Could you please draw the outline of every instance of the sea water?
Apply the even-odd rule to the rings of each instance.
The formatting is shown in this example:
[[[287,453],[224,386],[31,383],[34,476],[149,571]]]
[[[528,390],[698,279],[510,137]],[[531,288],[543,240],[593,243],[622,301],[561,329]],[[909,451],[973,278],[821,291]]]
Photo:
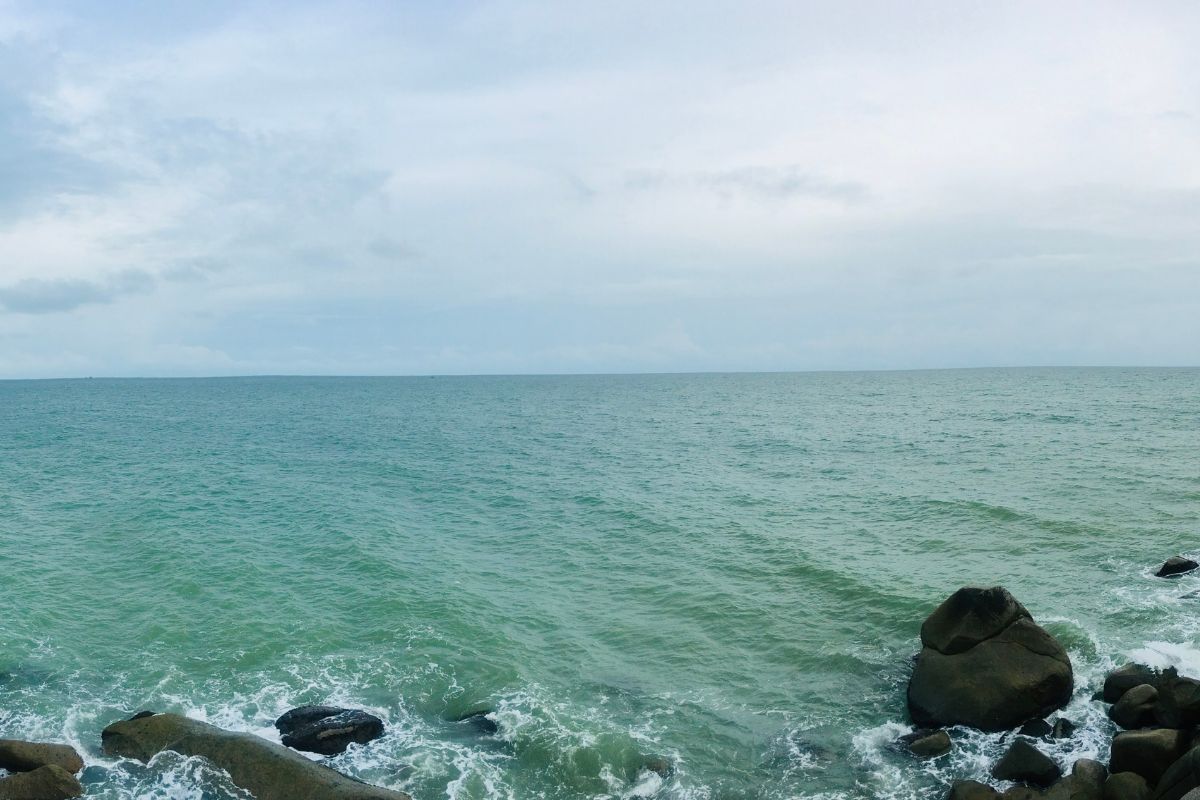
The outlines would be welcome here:
[[[924,798],[960,777],[983,778],[1001,747],[999,736],[958,731],[951,756],[921,763],[893,747],[906,725],[904,691],[922,619],[961,584],[1004,585],[1069,649],[1076,671],[1076,696],[1063,714],[1081,726],[1077,735],[1047,747],[1064,764],[1083,756],[1105,759],[1112,728],[1092,696],[1106,668],[1134,657],[1196,670],[1200,576],[1165,581],[1150,574],[1167,556],[1200,550],[1200,370],[1015,369],[877,373],[528,377],[280,378],[0,382],[0,736],[70,742],[85,756],[87,795],[96,798],[228,798],[242,796],[223,774],[201,761],[164,753],[149,766],[104,756],[101,728],[138,710],[173,711],[278,741],[271,721],[294,704],[331,703],[368,709],[386,720],[386,736],[329,761],[339,770],[424,800],[612,798]],[[452,718],[490,710],[500,732],[490,736]],[[650,757],[670,760],[668,776],[643,769]]]

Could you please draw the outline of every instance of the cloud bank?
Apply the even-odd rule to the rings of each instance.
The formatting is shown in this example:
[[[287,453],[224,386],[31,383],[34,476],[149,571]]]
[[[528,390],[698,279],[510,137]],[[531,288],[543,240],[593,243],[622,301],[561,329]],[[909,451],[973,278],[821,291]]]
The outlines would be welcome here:
[[[1193,4],[895,4],[693,3],[200,4],[194,7],[0,2],[0,376],[300,373],[345,374],[899,368],[1009,364],[1197,364],[1200,359],[1200,56],[1193,44],[1200,13]]]

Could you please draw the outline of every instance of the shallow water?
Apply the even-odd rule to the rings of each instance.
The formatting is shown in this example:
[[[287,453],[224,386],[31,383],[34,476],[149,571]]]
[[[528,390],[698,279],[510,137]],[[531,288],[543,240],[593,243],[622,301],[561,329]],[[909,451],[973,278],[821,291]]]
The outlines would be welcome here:
[[[1200,550],[1200,370],[1043,369],[889,373],[463,378],[0,381],[0,736],[70,741],[85,754],[90,798],[229,798],[236,790],[205,764],[165,754],[150,767],[105,758],[98,748],[101,727],[140,708],[176,711],[273,738],[273,717],[299,702],[332,702],[368,708],[388,721],[387,736],[332,761],[345,772],[425,798],[919,798],[953,778],[985,775],[1000,738],[960,732],[954,756],[920,765],[889,747],[904,724],[903,694],[920,621],[963,583],[1004,584],[1069,648],[1076,668],[1078,696],[1065,713],[1084,729],[1054,751],[1063,761],[1106,754],[1110,723],[1090,697],[1104,668],[1134,655],[1197,670],[1200,599],[1181,599],[1200,579],[1156,580],[1149,571],[1169,555]],[[488,738],[446,718],[483,707],[494,709],[501,735]],[[676,768],[665,780],[640,768],[647,756],[669,757]]]

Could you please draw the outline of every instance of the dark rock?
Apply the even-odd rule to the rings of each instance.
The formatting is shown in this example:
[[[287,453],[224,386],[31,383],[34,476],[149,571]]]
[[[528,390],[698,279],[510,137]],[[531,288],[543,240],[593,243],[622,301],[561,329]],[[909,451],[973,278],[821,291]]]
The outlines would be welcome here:
[[[0,739],[0,767],[11,772],[23,772],[32,771],[47,765],[56,765],[73,775],[81,771],[84,765],[83,760],[75,749],[69,745],[30,742],[8,739]]]
[[[1055,762],[1024,739],[1017,739],[1002,758],[994,766],[991,772],[993,778],[1029,784],[1041,788],[1046,788],[1050,786],[1062,776],[1061,770]]]
[[[1146,684],[1157,687],[1160,676],[1159,672],[1147,666],[1133,663],[1128,663],[1112,671],[1106,678],[1103,686],[1102,699],[1108,703],[1116,703],[1126,691],[1139,685]]]
[[[138,712],[129,718],[131,720],[135,720],[153,716],[156,712],[148,710],[144,710]]]
[[[1007,730],[1033,718],[1042,717],[1068,703],[1072,689],[1072,668],[1065,650],[1049,633],[1037,626],[1022,605],[1000,586],[987,589],[964,587],[944,602],[922,625],[922,649],[908,687],[908,707],[916,725],[939,727],[961,724],[987,731]]]
[[[1045,794],[1046,800],[1102,800],[1103,788],[1108,775],[1107,768],[1098,762],[1090,759],[1079,759],[1073,765],[1071,774],[1054,784]]]
[[[985,784],[972,780],[961,780],[953,782],[945,800],[998,800],[1000,794],[993,788]]]
[[[1168,559],[1159,569],[1154,575],[1158,577],[1171,577],[1189,572],[1200,566],[1199,562],[1180,556],[1175,556]]]
[[[1077,726],[1070,720],[1064,717],[1059,717],[1054,724],[1051,733],[1051,738],[1058,739],[1070,738],[1073,734]]]
[[[1200,748],[1193,748],[1170,765],[1158,781],[1148,780],[1151,785],[1155,787],[1152,797],[1156,800],[1179,800],[1193,790],[1200,786]]]
[[[1187,749],[1189,737],[1186,733],[1178,730],[1161,728],[1161,729],[1130,731],[1119,733],[1113,739],[1111,746],[1109,768],[1112,773],[1134,772],[1146,779],[1149,785],[1154,786],[1168,769]]]
[[[674,769],[672,764],[669,759],[657,756],[651,756],[646,758],[642,765],[641,769],[654,773],[665,779],[673,773]]]
[[[1119,772],[1111,774],[1105,783],[1103,794],[1103,800],[1150,800],[1150,789],[1145,779],[1141,776],[1132,772]]]
[[[1046,796],[1040,791],[1028,786],[1019,785],[1011,787],[1003,792],[1000,796],[1003,800],[1039,800]]]
[[[1137,729],[1151,726],[1155,724],[1159,702],[1159,691],[1151,684],[1142,684],[1127,690],[1109,710],[1108,714],[1111,720],[1121,727],[1127,729]]]
[[[938,730],[931,732],[922,732],[910,741],[906,742],[909,751],[922,758],[930,758],[942,755],[950,751],[952,744],[951,740],[947,732],[943,730]]]
[[[1158,684],[1157,720],[1161,726],[1176,728],[1189,728],[1200,724],[1200,681],[1179,676],[1174,668],[1163,671]]]
[[[1051,725],[1043,719],[1034,719],[1026,723],[1018,730],[1018,734],[1033,738],[1043,738],[1049,736],[1052,731]]]
[[[233,783],[252,794],[258,800],[411,800],[407,794],[369,785],[345,776],[298,753],[251,734],[231,732],[175,714],[157,714],[147,718],[117,722],[102,731],[102,743],[106,755],[131,758],[147,762],[158,752],[169,750],[188,756],[204,757],[228,773]]]
[[[73,774],[59,766],[50,764],[27,772],[23,772],[0,779],[0,800],[65,800],[82,796],[85,790]]]
[[[323,706],[306,706],[289,711],[276,720],[275,727],[282,733],[281,740],[284,745],[300,750],[327,755],[342,754],[351,743],[365,744],[383,735],[384,725],[381,719],[364,711]]]
[[[486,735],[494,735],[498,733],[500,728],[499,724],[494,718],[494,711],[488,710],[482,710],[465,714],[452,720],[454,722],[470,724],[478,733]]]

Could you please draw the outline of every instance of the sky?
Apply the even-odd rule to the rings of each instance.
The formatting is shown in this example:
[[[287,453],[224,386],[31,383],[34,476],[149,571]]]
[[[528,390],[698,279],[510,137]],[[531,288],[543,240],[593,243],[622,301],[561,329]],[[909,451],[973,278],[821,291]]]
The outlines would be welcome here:
[[[1197,365],[1200,357],[1200,3],[1074,2],[526,2],[250,3],[0,2],[0,377],[286,374],[426,374],[878,369],[1019,365]]]

